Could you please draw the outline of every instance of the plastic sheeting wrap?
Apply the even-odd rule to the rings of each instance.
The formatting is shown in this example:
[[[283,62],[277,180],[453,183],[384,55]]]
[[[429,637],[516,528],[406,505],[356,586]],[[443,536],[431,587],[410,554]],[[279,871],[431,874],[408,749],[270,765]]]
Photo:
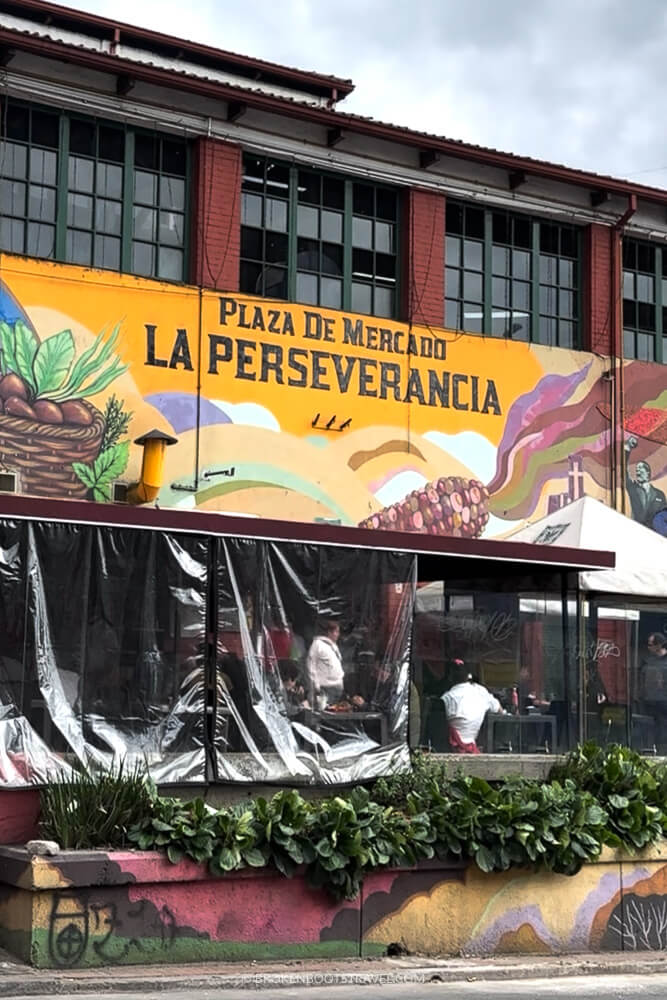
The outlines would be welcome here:
[[[220,540],[217,563],[217,644],[216,667],[222,697],[218,700],[215,721],[214,760],[216,777],[229,780],[283,781],[291,778],[306,782],[333,783],[353,782],[389,773],[406,766],[409,683],[409,645],[416,580],[416,560],[414,556],[289,543],[269,543],[246,540]]]
[[[41,782],[78,762],[93,769],[121,761],[146,767],[157,782],[182,784],[208,781],[330,783],[352,782],[390,773],[407,765],[410,635],[416,583],[416,556],[250,539],[223,539],[87,525],[0,521],[0,622],[4,642],[0,654],[0,783],[13,786]]]
[[[205,661],[208,540],[102,527],[6,522],[1,524],[0,599],[5,641],[0,666],[23,742],[26,780],[39,781],[75,760],[89,767],[106,766],[124,759],[129,766],[146,764],[157,781],[204,781],[206,777],[205,718]],[[15,774],[5,778],[9,784],[22,784]]]

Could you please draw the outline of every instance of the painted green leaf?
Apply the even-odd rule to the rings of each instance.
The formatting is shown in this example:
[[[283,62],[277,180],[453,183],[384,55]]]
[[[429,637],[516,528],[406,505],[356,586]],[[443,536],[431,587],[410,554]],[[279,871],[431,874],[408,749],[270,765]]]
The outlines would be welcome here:
[[[124,441],[116,444],[104,450],[94,461],[93,470],[95,481],[95,487],[106,486],[124,472],[129,458],[129,441]]]
[[[95,479],[93,469],[89,466],[82,463],[76,463],[72,463],[72,468],[77,476],[85,485],[91,489],[95,487]]]
[[[97,502],[109,502],[111,499],[111,493],[108,486],[98,483],[92,489],[93,499]]]
[[[35,391],[35,383],[33,371],[33,364],[39,345],[35,332],[18,319],[15,324],[15,355],[18,373],[31,388]]]
[[[106,370],[104,367],[109,360],[119,336],[120,324],[116,324],[108,338],[106,328],[100,332],[93,343],[75,362],[64,385],[60,389],[57,399],[73,399],[82,398],[100,391],[127,368],[122,366],[118,358],[112,359]],[[87,386],[83,384],[92,377],[94,381]]]
[[[15,352],[15,336],[13,328],[8,325],[5,321],[0,324],[0,348],[2,352],[3,369],[3,373],[11,372],[18,373],[18,367]]]
[[[64,330],[48,338],[39,345],[33,363],[34,382],[38,396],[47,396],[60,388],[64,382],[74,357],[75,349],[73,337],[70,330]]]

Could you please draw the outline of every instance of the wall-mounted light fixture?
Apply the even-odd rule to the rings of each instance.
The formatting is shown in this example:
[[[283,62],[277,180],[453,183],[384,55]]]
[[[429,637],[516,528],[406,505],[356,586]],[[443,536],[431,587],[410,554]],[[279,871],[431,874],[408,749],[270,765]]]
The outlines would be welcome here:
[[[317,413],[311,421],[311,427],[321,431],[340,432],[349,427],[352,421],[352,418],[348,418],[339,424],[339,426],[334,426],[337,416],[334,414],[326,423],[320,424],[320,413]]]
[[[156,499],[162,486],[164,470],[164,455],[166,447],[177,443],[177,439],[157,429],[153,429],[135,440],[135,444],[143,447],[142,467],[140,480],[129,487],[127,493],[127,502],[136,505],[150,502]]]

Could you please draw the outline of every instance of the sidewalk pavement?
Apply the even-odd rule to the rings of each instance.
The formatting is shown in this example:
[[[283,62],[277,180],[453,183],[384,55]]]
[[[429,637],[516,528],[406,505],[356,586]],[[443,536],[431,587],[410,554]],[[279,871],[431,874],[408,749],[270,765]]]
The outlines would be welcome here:
[[[28,997],[42,994],[109,993],[133,992],[142,994],[159,991],[240,988],[257,989],[302,986],[364,985],[397,983],[460,982],[530,979],[587,975],[667,973],[667,952],[623,952],[569,956],[524,956],[435,958],[409,955],[392,958],[313,960],[267,963],[210,963],[194,965],[120,966],[80,970],[36,970],[20,962],[8,953],[0,951],[0,997]]]

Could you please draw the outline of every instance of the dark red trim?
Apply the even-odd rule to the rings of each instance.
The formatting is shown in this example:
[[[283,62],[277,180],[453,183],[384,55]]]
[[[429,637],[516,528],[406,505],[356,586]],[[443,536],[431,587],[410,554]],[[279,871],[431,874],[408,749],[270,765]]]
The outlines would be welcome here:
[[[266,112],[319,124],[326,129],[333,127],[394,143],[399,142],[417,149],[423,149],[425,145],[441,154],[507,170],[523,170],[525,174],[594,189],[601,189],[626,196],[633,194],[660,204],[667,204],[667,191],[546,162],[469,144],[323,108],[313,107],[304,102],[288,100],[247,88],[231,86],[189,76],[175,69],[166,70],[120,58],[111,54],[94,52],[0,27],[0,43],[10,48],[27,51],[62,62],[67,61],[106,73],[121,74],[159,86],[195,93],[218,100],[241,100],[249,106]]]
[[[615,554],[611,552],[496,540],[453,538],[316,523],[305,523],[231,516],[215,513],[104,504],[82,501],[54,500],[3,494],[0,498],[0,518],[19,518],[42,521],[105,525],[221,536],[284,540],[370,549],[380,549],[469,559],[538,564],[577,570],[615,568]]]
[[[282,65],[231,52],[140,27],[123,22],[80,11],[43,0],[1,0],[0,9],[28,19],[32,14],[48,25],[83,31],[87,28],[117,44],[131,44],[137,42],[172,49],[182,57],[189,55],[216,62],[220,68],[235,68],[251,77],[269,79],[274,82],[297,83],[324,96],[330,95],[332,100],[339,100],[350,94],[355,88],[351,80]]]

